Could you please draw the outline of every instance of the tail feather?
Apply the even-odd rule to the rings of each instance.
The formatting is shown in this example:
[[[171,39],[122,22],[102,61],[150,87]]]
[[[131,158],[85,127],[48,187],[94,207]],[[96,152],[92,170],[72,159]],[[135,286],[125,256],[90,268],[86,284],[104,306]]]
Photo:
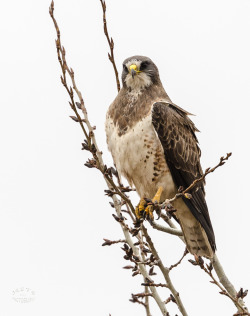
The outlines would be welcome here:
[[[188,249],[191,254],[196,254],[197,256],[201,256],[209,258],[213,258],[214,252],[208,239],[206,232],[198,221],[193,215],[189,209],[183,201],[181,199],[177,200],[174,206],[177,210],[175,214],[178,219],[182,229],[186,243]]]
[[[185,223],[180,217],[180,222],[183,232],[187,247],[190,253],[195,254],[198,256],[203,256],[208,258],[212,258],[214,254],[214,253],[209,242],[206,234],[204,230],[196,219],[195,218],[192,224],[192,225]]]

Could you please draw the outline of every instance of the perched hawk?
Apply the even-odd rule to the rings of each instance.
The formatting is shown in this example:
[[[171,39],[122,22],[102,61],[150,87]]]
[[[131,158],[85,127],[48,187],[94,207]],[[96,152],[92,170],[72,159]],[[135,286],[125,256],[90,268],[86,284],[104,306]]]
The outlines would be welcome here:
[[[140,56],[134,56],[125,60],[123,64],[122,81],[123,87],[107,111],[106,126],[107,142],[119,174],[123,175],[131,185],[134,185],[140,197],[152,199],[161,186],[163,189],[160,201],[173,197],[181,185],[185,189],[196,179],[203,175],[200,163],[200,151],[195,133],[197,130],[194,124],[188,117],[189,113],[171,102],[162,85],[157,67],[148,57]],[[212,258],[216,248],[214,234],[205,199],[204,183],[200,183],[193,190],[191,199],[183,197],[174,201],[173,205],[176,210],[175,215],[182,228],[189,253]]]

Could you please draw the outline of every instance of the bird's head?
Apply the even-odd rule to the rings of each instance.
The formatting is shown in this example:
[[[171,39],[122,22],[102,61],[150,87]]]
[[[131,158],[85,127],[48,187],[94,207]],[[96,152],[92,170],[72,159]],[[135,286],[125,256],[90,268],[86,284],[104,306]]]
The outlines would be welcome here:
[[[123,67],[122,78],[123,86],[132,89],[140,90],[148,87],[156,83],[160,80],[159,75],[158,69],[151,59],[147,57],[143,56],[133,56],[126,59],[123,63]]]

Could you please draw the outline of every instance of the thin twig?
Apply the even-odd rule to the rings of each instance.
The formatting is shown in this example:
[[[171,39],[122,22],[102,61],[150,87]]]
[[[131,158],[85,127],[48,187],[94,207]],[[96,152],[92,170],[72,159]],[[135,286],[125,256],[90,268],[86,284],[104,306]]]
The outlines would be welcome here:
[[[189,253],[187,249],[188,248],[186,248],[181,258],[176,264],[172,265],[169,267],[169,271],[170,271],[174,268],[178,266],[182,261],[185,256]]]
[[[230,152],[231,153],[227,153],[226,157],[221,156],[220,161],[215,167],[211,168],[210,167],[206,169],[204,174],[200,178],[195,180],[191,185],[182,192],[184,194],[188,192],[193,188],[194,188],[196,184],[204,180],[207,175],[213,172],[219,167],[224,165],[226,160],[227,160],[231,157],[232,153]]]
[[[157,284],[153,282],[144,282],[146,283],[142,283],[141,285],[145,286],[149,286],[153,287],[151,286],[156,287],[164,287],[168,288],[168,285],[166,284],[159,283]]]
[[[213,266],[211,262],[210,265],[204,265],[204,261],[202,258],[195,255],[195,261],[191,260],[188,260],[194,265],[198,265],[205,273],[209,275],[212,280],[211,283],[216,285],[221,291],[220,290],[220,294],[224,295],[231,299],[231,300],[235,305],[237,308],[239,312],[246,312],[245,308],[242,305],[240,301],[239,303],[239,297],[236,296],[238,295],[232,295],[217,281],[212,272],[213,268]]]
[[[205,177],[209,174],[213,172],[219,167],[225,164],[225,161],[229,159],[232,154],[233,153],[227,153],[226,157],[221,156],[220,161],[215,167],[211,168],[210,167],[206,169],[204,174],[199,178],[193,181],[186,189],[182,191],[177,193],[173,198],[167,199],[166,199],[164,203],[160,204],[161,207],[165,207],[168,204],[170,204],[178,198],[183,197],[183,196],[187,198],[192,198],[192,196],[187,193],[192,189],[200,182],[204,181]]]
[[[142,305],[146,308],[146,303],[145,303],[142,301],[138,299],[138,297],[133,294],[131,294],[132,298],[133,299],[128,300],[133,303],[138,303]]]
[[[141,297],[141,298],[148,297],[150,297],[148,296],[152,297],[152,294],[151,293],[147,293],[144,292],[140,293],[134,294],[134,296]]]
[[[111,38],[110,38],[108,33],[106,15],[106,5],[105,1],[101,0],[100,1],[102,6],[103,14],[103,19],[104,33],[107,39],[110,49],[110,53],[108,53],[108,57],[113,66],[113,67],[115,74],[117,87],[118,93],[120,90],[120,84],[118,72],[114,58],[114,42],[111,36]]]
[[[125,240],[120,240],[122,239],[113,241],[108,239],[103,238],[104,242],[102,245],[103,246],[108,246],[119,243],[124,243],[127,241]]]
[[[70,97],[71,101],[69,103],[72,109],[77,117],[78,121],[80,124],[88,143],[90,139],[82,122],[82,120],[77,110],[74,99],[73,91],[71,87],[68,87],[67,83],[66,74],[66,69],[70,74],[70,71],[68,67],[66,62],[65,55],[66,53],[64,48],[61,44],[61,40],[60,31],[56,20],[55,20],[53,12],[54,12],[54,1],[52,0],[49,10],[50,15],[54,23],[55,28],[57,33],[56,45],[57,51],[58,60],[61,67],[62,71],[61,81],[68,93]],[[81,103],[84,107],[84,103],[82,97],[81,99]]]

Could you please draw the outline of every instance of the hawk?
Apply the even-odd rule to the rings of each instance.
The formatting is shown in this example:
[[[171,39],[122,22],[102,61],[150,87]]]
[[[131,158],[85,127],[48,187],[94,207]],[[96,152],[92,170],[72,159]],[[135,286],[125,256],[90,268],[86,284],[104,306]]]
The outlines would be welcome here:
[[[108,109],[105,126],[108,146],[119,174],[125,177],[131,186],[135,187],[142,201],[146,198],[153,199],[157,191],[158,203],[171,198],[177,193],[179,187],[187,188],[194,180],[202,176],[203,172],[200,163],[200,157],[201,153],[195,132],[198,131],[194,124],[189,117],[189,113],[172,102],[164,89],[160,79],[158,69],[149,57],[142,56],[134,56],[126,59],[123,63],[122,82],[123,86],[115,99]],[[176,210],[174,214],[182,229],[189,252],[198,256],[212,258],[216,249],[215,238],[205,199],[204,183],[200,182],[191,192],[192,198],[183,197],[175,200],[172,204]],[[139,203],[139,208],[143,206],[143,202]]]

